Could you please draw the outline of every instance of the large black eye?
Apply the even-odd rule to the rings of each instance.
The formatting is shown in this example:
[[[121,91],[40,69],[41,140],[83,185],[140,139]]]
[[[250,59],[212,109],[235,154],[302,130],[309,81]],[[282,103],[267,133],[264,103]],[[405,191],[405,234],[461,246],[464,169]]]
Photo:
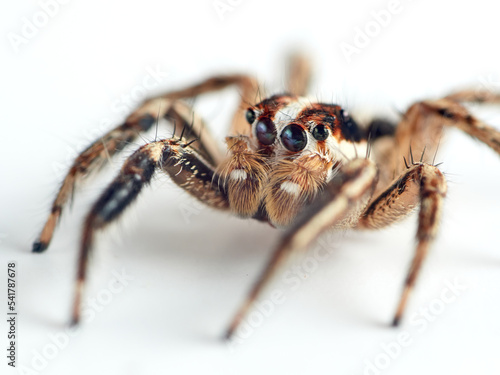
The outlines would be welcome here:
[[[249,108],[246,112],[246,119],[249,124],[253,124],[253,123],[255,120],[256,116],[254,111],[252,110],[254,109]]]
[[[286,126],[283,130],[281,134],[281,139],[284,145],[288,150],[296,152],[300,151],[305,148],[307,141],[307,136],[305,132],[301,126],[294,124]]]
[[[256,125],[256,134],[258,139],[262,144],[266,145],[270,145],[274,143],[276,136],[276,129],[272,121],[268,118],[264,118],[266,117],[260,119]]]
[[[329,134],[328,130],[326,126],[322,124],[318,125],[313,129],[312,134],[315,139],[321,141],[325,140],[329,135]]]

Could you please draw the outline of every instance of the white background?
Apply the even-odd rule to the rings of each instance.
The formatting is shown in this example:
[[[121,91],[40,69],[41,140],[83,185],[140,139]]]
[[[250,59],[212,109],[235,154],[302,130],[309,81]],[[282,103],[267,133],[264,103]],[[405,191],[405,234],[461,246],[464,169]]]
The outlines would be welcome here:
[[[440,236],[432,250],[400,329],[389,328],[414,245],[415,217],[382,232],[341,234],[329,240],[331,255],[312,269],[305,269],[300,258],[286,269],[303,277],[297,290],[279,275],[271,287],[285,293],[285,300],[247,338],[229,346],[219,339],[236,309],[267,260],[281,233],[265,225],[238,219],[200,207],[162,176],[147,188],[120,223],[100,237],[91,262],[87,298],[103,296],[114,272],[125,272],[134,279],[106,305],[98,305],[93,318],[71,339],[64,333],[68,323],[81,222],[91,203],[107,184],[127,155],[120,155],[104,172],[81,187],[71,211],[67,209],[49,250],[41,255],[29,251],[48,212],[52,199],[72,158],[93,139],[126,116],[115,109],[122,99],[139,88],[149,69],[160,69],[162,79],[147,95],[192,83],[214,73],[245,72],[257,75],[272,93],[283,88],[284,55],[295,48],[307,52],[317,69],[311,93],[324,101],[338,101],[349,108],[393,114],[418,99],[441,96],[453,88],[485,86],[500,90],[499,13],[488,1],[476,1],[465,6],[451,1],[404,1],[384,27],[348,62],[340,48],[342,42],[353,44],[357,28],[364,29],[379,11],[388,8],[388,1],[272,2],[261,0],[235,2],[221,18],[211,1],[73,1],[60,5],[44,26],[17,48],[11,43],[13,33],[21,36],[25,18],[32,21],[42,9],[37,1],[4,5],[1,12],[0,165],[0,280],[5,280],[8,260],[18,263],[18,365],[24,365],[24,373],[69,374],[276,374],[377,374],[379,370],[367,370],[367,363],[377,363],[383,374],[489,374],[499,372],[500,259],[498,233],[500,159],[494,152],[454,130],[443,141],[439,158],[450,183]],[[232,90],[197,101],[196,106],[222,140],[238,94]],[[454,280],[466,287],[452,303],[435,302]],[[6,373],[6,314],[0,319],[0,373]],[[445,308],[418,326],[419,311],[432,305]],[[411,344],[398,351],[393,342],[406,331]],[[494,110],[481,114],[498,128]],[[6,287],[1,285],[0,303],[6,311]],[[390,347],[397,354],[388,360],[383,347]],[[160,128],[161,137],[170,133]]]

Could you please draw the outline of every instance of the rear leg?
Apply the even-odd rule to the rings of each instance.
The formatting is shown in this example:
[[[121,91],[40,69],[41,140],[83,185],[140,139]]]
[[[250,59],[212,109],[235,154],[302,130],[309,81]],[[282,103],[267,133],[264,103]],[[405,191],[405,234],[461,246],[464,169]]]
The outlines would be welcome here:
[[[288,70],[286,80],[287,78],[287,92],[292,95],[303,96],[307,94],[311,78],[311,68],[310,61],[304,56],[300,54],[292,54],[289,60]]]
[[[417,157],[424,153],[423,162],[432,164],[440,140],[442,136],[443,126],[456,127],[476,139],[482,142],[500,155],[500,131],[485,123],[471,114],[464,106],[454,99],[444,98],[437,100],[428,100],[413,104],[404,115],[397,127],[394,138],[394,146],[387,162],[387,169],[397,176],[405,170],[405,166],[402,156],[407,155],[407,160],[411,158],[410,149]],[[468,96],[468,92],[457,93],[455,98],[478,100],[477,97]],[[391,181],[385,179],[381,181],[381,186],[387,186]]]
[[[471,89],[469,90],[462,90],[454,92],[446,96],[445,98],[458,102],[483,103],[489,103],[496,104],[500,103],[500,94],[489,90],[479,89]]]

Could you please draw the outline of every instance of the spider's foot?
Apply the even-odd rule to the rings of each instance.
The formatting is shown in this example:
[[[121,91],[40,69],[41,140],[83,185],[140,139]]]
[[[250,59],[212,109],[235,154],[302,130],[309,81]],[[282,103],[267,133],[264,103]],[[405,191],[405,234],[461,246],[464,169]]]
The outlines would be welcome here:
[[[222,338],[225,341],[229,341],[231,340],[234,333],[234,328],[232,327],[230,327],[225,333]]]
[[[227,341],[231,340],[238,328],[245,315],[245,314],[248,309],[249,303],[245,303],[240,311],[233,319],[223,337],[223,339]]]
[[[48,247],[48,243],[46,243],[41,241],[37,241],[33,243],[32,252],[36,253],[40,253],[45,251]]]
[[[391,325],[394,327],[398,327],[400,323],[401,319],[401,317],[399,316],[395,316],[393,320]]]
[[[70,326],[73,327],[77,326],[80,322],[80,313],[82,296],[84,279],[82,278],[78,278],[77,282],[76,280],[75,291],[74,300],[72,309],[72,313],[71,317]]]

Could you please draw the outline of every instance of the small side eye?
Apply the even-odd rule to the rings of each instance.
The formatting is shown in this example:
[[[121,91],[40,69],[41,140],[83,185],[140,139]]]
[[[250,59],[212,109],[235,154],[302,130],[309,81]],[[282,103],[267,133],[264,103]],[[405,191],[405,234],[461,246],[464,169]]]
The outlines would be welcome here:
[[[256,125],[256,135],[260,143],[267,145],[271,145],[274,143],[276,136],[276,129],[274,123],[268,118],[263,117],[259,120]]]
[[[246,119],[249,124],[253,124],[256,118],[255,111],[254,113],[253,109],[249,108],[246,112],[245,117],[246,115]]]
[[[328,130],[326,126],[322,124],[318,124],[313,130],[312,133],[313,137],[317,140],[322,141],[328,138],[329,134]]]
[[[301,151],[305,148],[307,141],[307,136],[304,130],[301,126],[294,124],[286,126],[283,130],[281,134],[281,139],[285,147],[289,150],[295,152]]]

